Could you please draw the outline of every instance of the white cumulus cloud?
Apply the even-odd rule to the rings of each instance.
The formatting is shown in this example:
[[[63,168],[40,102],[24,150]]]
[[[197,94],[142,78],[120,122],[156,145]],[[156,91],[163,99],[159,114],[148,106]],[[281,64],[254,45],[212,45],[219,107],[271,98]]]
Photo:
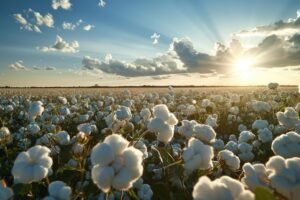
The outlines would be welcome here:
[[[37,48],[43,52],[53,52],[58,51],[56,52],[71,53],[77,53],[79,50],[79,45],[78,41],[74,41],[70,43],[67,42],[63,40],[63,38],[58,35],[57,34],[56,41],[54,44],[54,45],[42,47],[39,47]]]
[[[69,0],[52,0],[52,7],[55,11],[56,10],[60,8],[67,10],[68,10],[70,9],[72,5]]]

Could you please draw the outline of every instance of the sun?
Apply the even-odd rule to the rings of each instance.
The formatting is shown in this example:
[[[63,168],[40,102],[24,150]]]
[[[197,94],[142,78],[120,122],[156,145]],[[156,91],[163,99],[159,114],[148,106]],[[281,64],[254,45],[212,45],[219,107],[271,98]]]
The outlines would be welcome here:
[[[234,64],[235,67],[238,72],[248,72],[251,68],[251,67],[253,64],[253,60],[249,58],[239,58],[239,60],[238,58]]]

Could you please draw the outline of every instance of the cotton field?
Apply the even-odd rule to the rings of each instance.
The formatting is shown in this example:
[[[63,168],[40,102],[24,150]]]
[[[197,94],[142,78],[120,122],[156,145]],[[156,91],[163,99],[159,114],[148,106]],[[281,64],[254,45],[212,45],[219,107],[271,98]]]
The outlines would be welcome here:
[[[268,199],[280,199],[297,200],[300,195],[300,95],[297,88],[284,88],[275,83],[259,89],[250,88],[246,89],[240,88],[223,89],[189,88],[184,89],[169,87],[157,89],[130,89],[106,90],[99,88],[90,91],[66,89],[60,89],[54,92],[28,90],[24,91],[4,89],[0,90],[0,173],[1,177],[0,190],[0,199],[35,199],[56,200],[85,199],[92,200],[139,199],[143,200],[158,199],[235,200]]]

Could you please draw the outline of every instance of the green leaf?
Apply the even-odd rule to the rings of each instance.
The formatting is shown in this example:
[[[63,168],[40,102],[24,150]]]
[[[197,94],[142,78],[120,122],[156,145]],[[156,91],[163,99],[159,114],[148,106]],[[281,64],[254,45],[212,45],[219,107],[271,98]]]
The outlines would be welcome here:
[[[163,163],[165,166],[170,164],[174,162],[175,162],[175,160],[172,156],[171,153],[172,155],[172,149],[167,147],[159,147],[157,148],[160,153],[161,157],[163,161]]]
[[[255,200],[275,200],[275,198],[271,190],[265,187],[264,187],[259,186],[254,189],[255,196]]]

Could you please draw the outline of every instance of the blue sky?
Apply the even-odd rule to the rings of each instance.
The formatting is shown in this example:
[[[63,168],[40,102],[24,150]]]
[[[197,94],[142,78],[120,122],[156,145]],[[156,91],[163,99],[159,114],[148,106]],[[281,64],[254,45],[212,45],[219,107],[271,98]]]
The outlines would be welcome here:
[[[120,85],[130,79],[133,84],[139,84],[138,80],[142,76],[147,76],[150,82],[172,84],[172,80],[166,81],[175,74],[187,73],[192,77],[197,73],[210,73],[202,68],[198,71],[183,61],[185,55],[179,56],[179,50],[171,49],[172,44],[188,45],[191,40],[196,57],[201,53],[213,56],[217,52],[214,48],[216,42],[220,42],[227,47],[232,39],[236,38],[246,48],[252,48],[260,43],[264,39],[275,32],[270,32],[260,35],[252,34],[251,30],[256,27],[273,25],[276,21],[282,20],[286,22],[290,18],[297,20],[297,11],[300,7],[300,1],[294,0],[253,0],[249,1],[241,0],[188,0],[184,1],[174,0],[105,0],[105,7],[98,6],[99,0],[68,0],[73,5],[66,9],[61,8],[53,9],[52,0],[3,0],[0,9],[0,24],[1,28],[0,47],[0,85],[50,85],[54,83],[64,85],[72,85],[72,77],[79,80],[78,85],[93,84],[117,84],[106,80],[118,76]],[[173,68],[169,66],[151,73],[147,74],[149,70],[131,74],[132,70],[125,73],[120,72],[124,67],[119,65],[130,63],[137,67],[135,60],[139,58],[151,59],[171,51],[180,57],[177,61],[182,63]],[[19,14],[34,26],[36,22],[32,12],[40,13],[44,17],[47,13],[51,14],[54,22],[53,27],[48,27],[44,25],[39,26],[42,33],[20,29],[21,25],[16,19],[15,14]],[[69,45],[76,40],[80,46],[72,52],[65,52],[52,48],[58,35]],[[62,25],[65,21],[76,25],[79,20],[83,21],[73,30],[65,30]],[[275,33],[283,37],[291,37],[298,32],[299,26],[294,26],[292,33]],[[115,62],[103,65],[105,54],[111,54]],[[25,69],[14,70],[10,66],[21,60]],[[223,76],[227,76],[224,70],[219,71],[217,67],[212,69],[214,75],[219,74]],[[277,67],[299,67],[298,62],[293,62],[292,66],[289,62]],[[247,29],[250,36],[240,36],[233,35]],[[155,33],[160,36],[155,45],[150,37]],[[58,76],[65,77],[66,81],[59,83],[53,77]],[[266,66],[258,66],[270,71],[269,63],[259,62]],[[141,66],[146,68],[157,64],[146,64],[142,63]],[[90,61],[93,59],[99,62],[90,67]],[[88,56],[88,64],[81,64],[86,56]],[[87,31],[82,28],[91,24],[91,30]],[[56,70],[44,70],[47,66]],[[46,52],[41,51],[42,47],[47,47]],[[112,70],[103,69],[113,66]],[[39,82],[42,77],[46,82]],[[174,38],[178,38],[178,41],[174,43]],[[180,40],[188,37],[188,41]],[[35,67],[42,70],[32,70]],[[161,78],[152,78],[157,75]],[[230,80],[224,83],[231,84]],[[287,83],[298,84],[291,81]],[[201,62],[197,60],[197,65]],[[248,84],[253,82],[244,82]]]

